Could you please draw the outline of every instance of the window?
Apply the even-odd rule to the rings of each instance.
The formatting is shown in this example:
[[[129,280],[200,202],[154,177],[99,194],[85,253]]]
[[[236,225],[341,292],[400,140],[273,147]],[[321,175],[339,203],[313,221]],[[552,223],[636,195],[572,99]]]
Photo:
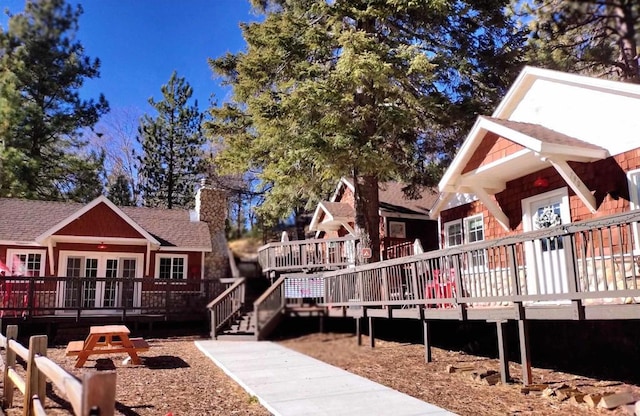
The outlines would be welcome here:
[[[187,255],[158,255],[156,265],[156,278],[165,280],[170,279],[186,279],[187,261]]]
[[[402,239],[406,238],[406,224],[403,222],[393,221],[389,221],[389,237],[394,238],[402,238]]]
[[[463,244],[475,243],[484,240],[484,222],[482,214],[473,216],[467,217],[462,220],[458,220],[445,223],[445,247],[451,247]],[[485,250],[476,250],[469,253],[469,257],[468,266],[475,267],[480,267],[485,265]]]
[[[45,250],[21,250],[7,249],[7,264],[13,275],[24,276],[31,276],[35,277],[44,276],[45,272]]]
[[[446,247],[450,247],[459,245],[463,243],[462,224],[462,220],[456,220],[458,221],[449,222],[445,224],[445,237]]]
[[[628,180],[629,192],[630,209],[635,210],[640,209],[640,169],[634,170],[627,173]],[[635,245],[635,250],[640,252],[640,223],[636,223],[634,227],[633,226]]]

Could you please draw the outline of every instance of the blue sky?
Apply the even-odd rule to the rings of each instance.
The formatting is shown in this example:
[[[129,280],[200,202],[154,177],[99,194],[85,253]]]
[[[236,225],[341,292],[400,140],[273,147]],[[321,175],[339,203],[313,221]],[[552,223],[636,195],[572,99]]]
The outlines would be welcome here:
[[[248,0],[85,0],[80,2],[84,10],[79,22],[80,28],[76,38],[84,45],[87,56],[101,59],[101,78],[87,81],[81,91],[84,98],[97,98],[99,93],[103,93],[113,109],[124,108],[136,109],[141,112],[154,113],[146,101],[152,96],[157,100],[161,98],[160,87],[167,82],[173,70],[186,79],[194,89],[194,95],[201,110],[208,108],[211,93],[219,103],[229,98],[231,90],[220,88],[220,79],[214,79],[206,59],[221,56],[227,52],[238,52],[246,47],[238,23],[257,20],[257,16],[253,14]],[[0,9],[8,8],[14,15],[24,10],[25,0],[0,0]],[[7,29],[7,19],[3,12],[0,22],[3,29]]]

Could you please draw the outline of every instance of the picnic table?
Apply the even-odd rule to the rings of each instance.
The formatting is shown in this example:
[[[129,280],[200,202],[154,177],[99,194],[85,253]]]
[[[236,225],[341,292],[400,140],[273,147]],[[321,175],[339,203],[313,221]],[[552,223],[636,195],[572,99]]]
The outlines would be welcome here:
[[[120,353],[126,352],[129,356],[133,364],[140,364],[140,359],[137,353],[148,351],[150,347],[148,343],[142,338],[129,338],[130,332],[128,328],[124,325],[107,325],[103,326],[91,326],[89,334],[85,341],[70,341],[66,348],[66,356],[77,356],[75,367],[78,368],[82,367],[88,358],[93,355]]]

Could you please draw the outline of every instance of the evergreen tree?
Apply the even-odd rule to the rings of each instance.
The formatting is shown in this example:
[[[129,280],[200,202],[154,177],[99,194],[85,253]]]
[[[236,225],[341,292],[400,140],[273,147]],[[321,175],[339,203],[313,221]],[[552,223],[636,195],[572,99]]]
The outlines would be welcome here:
[[[149,102],[158,114],[154,117],[147,115],[143,116],[138,131],[139,135],[137,139],[141,146],[143,152],[137,156],[140,166],[142,198],[145,206],[173,208],[178,207],[193,207],[195,185],[204,170],[202,160],[202,149],[204,138],[201,133],[202,113],[198,111],[197,100],[194,105],[188,104],[193,92],[190,85],[174,71],[167,84],[160,87],[164,98],[159,102],[150,97]]]
[[[640,84],[640,69],[638,61],[640,52],[640,3],[636,0],[530,0],[525,2],[516,1],[516,7],[523,21],[527,22],[531,31],[530,48],[528,59],[533,64],[570,72],[578,72],[593,76],[611,78]]]
[[[115,204],[119,206],[131,206],[135,205],[133,198],[132,192],[130,187],[129,180],[124,174],[119,174],[116,178],[114,182],[109,186],[108,193],[108,198]]]
[[[248,50],[211,60],[211,67],[233,87],[235,102],[212,110],[213,121],[209,124],[211,137],[224,142],[217,161],[224,170],[248,170],[258,172],[265,188],[270,187],[262,212],[268,217],[286,217],[302,205],[311,208],[343,175],[352,178],[355,186],[356,230],[366,246],[379,247],[378,180],[402,179],[415,185],[407,191],[419,191],[419,185],[434,185],[476,115],[492,108],[514,76],[514,67],[523,38],[513,34],[513,27],[505,12],[506,1],[487,1],[337,0],[331,3],[324,0],[253,1],[266,15],[264,21],[242,26]],[[380,254],[374,249],[374,260]]]
[[[23,197],[37,199],[68,199],[84,201],[102,193],[101,177],[103,154],[86,151],[86,141],[82,138],[81,129],[93,126],[109,107],[102,94],[97,101],[80,99],[78,92],[84,81],[99,76],[100,60],[87,58],[81,43],[74,39],[82,9],[79,5],[74,9],[62,0],[27,1],[24,13],[10,16],[8,30],[0,30],[0,196]]]

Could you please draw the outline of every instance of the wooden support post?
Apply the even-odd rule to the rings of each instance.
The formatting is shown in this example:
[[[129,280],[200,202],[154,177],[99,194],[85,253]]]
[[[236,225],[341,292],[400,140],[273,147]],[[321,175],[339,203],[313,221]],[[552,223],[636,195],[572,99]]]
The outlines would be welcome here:
[[[428,363],[433,361],[432,359],[432,355],[430,339],[430,330],[429,323],[425,318],[423,321],[423,332],[425,351],[425,362]]]
[[[29,344],[24,397],[23,408],[26,412],[27,416],[34,414],[32,403],[32,397],[37,395],[40,400],[43,407],[45,406],[46,392],[46,378],[37,367],[35,360],[36,355],[46,356],[47,342],[47,335],[30,336]]]
[[[371,348],[375,348],[375,340],[373,320],[374,318],[370,316],[369,319],[369,330],[370,346]]]
[[[499,360],[500,364],[501,380],[503,384],[507,384],[510,378],[509,369],[508,354],[507,341],[504,332],[504,326],[508,321],[496,321],[497,334],[498,340]]]
[[[528,321],[522,319],[518,321],[519,337],[520,349],[522,372],[522,379],[525,386],[532,384],[532,380],[531,363],[529,343],[528,325]]]
[[[319,315],[319,333],[324,333],[324,320],[325,318],[324,313],[321,312]]]
[[[361,323],[361,318],[359,317],[357,317],[355,318],[356,322],[356,331],[357,341],[357,345],[360,346],[362,345]]]
[[[9,347],[10,340],[17,340],[18,328],[16,325],[8,325],[6,331],[7,345],[4,365],[3,384],[3,408],[12,407],[13,401],[14,385],[8,375],[8,369],[15,367],[16,361],[16,352]]]
[[[81,405],[82,411],[82,415],[98,414],[101,416],[113,416],[115,412],[116,374],[113,370],[106,372],[91,372],[83,374],[82,382],[83,386],[82,391],[82,400]]]

